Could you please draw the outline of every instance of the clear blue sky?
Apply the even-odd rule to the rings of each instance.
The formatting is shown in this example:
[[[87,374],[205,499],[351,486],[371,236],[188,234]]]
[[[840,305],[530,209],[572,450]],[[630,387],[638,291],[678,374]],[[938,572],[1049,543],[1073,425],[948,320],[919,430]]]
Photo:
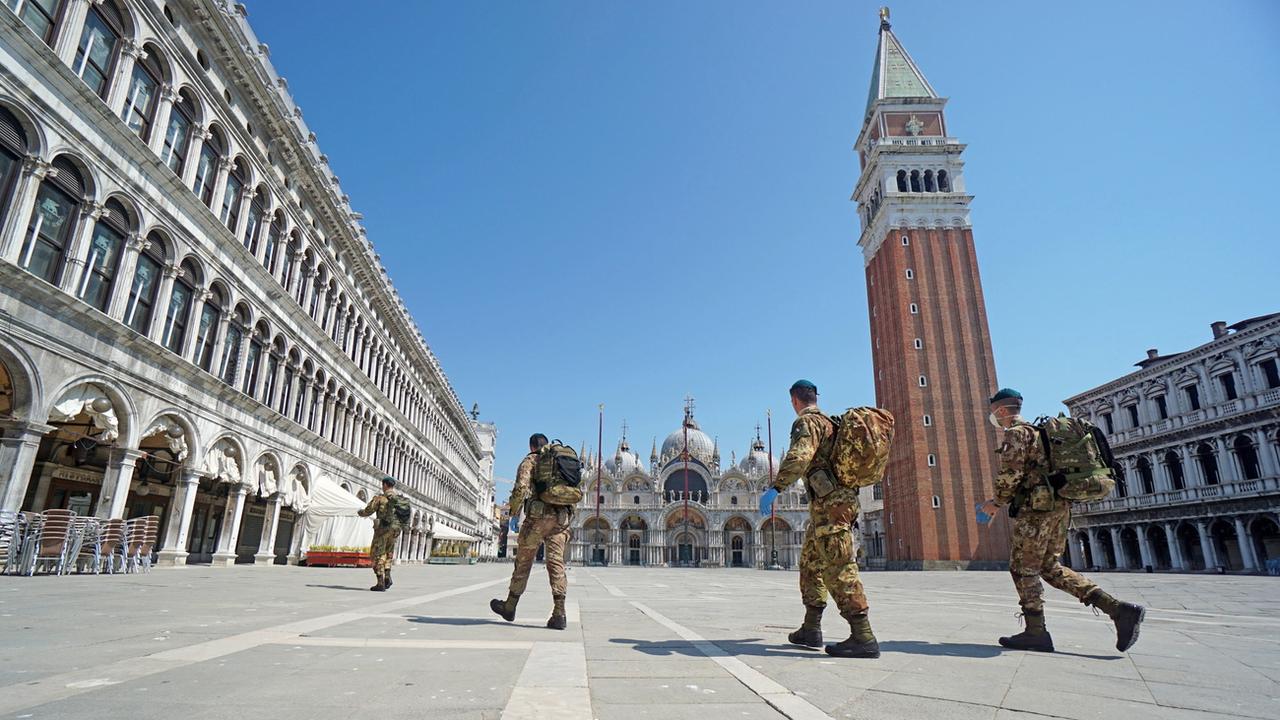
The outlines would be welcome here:
[[[298,2],[250,0],[250,21],[271,52],[410,308],[463,399],[499,425],[498,475],[510,478],[531,431],[595,445],[597,403],[606,403],[605,445],[611,453],[624,417],[640,454],[679,426],[683,395],[694,394],[702,427],[741,457],[768,407],[775,411],[775,451],[785,444],[788,385],[800,376],[817,382],[828,407],[874,402],[856,206],[847,200],[859,173],[852,145],[860,128],[877,32],[876,2]],[[948,105],[951,132],[968,143],[966,173],[1000,380],[1025,392],[1031,413],[1058,410],[1061,399],[1126,373],[1150,346],[1173,352],[1206,342],[1210,324],[1280,310],[1277,191],[1280,187],[1280,2],[1148,2],[1055,4],[898,2],[892,5],[894,30]]]

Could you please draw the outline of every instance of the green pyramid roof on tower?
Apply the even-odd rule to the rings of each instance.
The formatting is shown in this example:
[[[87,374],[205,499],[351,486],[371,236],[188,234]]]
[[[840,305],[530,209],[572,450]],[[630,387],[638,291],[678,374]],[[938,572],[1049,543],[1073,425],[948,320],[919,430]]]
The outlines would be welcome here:
[[[882,11],[878,43],[874,63],[866,110],[868,115],[877,100],[888,98],[934,98],[938,97],[920,70],[892,31],[888,18],[887,8]]]

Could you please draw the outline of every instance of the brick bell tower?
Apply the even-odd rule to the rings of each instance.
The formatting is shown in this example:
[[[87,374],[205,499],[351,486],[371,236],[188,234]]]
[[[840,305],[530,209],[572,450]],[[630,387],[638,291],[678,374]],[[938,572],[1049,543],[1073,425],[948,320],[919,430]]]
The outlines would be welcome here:
[[[965,145],[949,135],[944,110],[946,99],[939,97],[891,29],[888,9],[883,7],[866,111],[857,146],[862,171],[852,199],[857,202],[862,228],[859,244],[864,253],[877,403],[895,414],[897,432],[883,487],[887,566],[891,569],[991,569],[1007,567],[1009,528],[1003,513],[988,527],[976,524],[974,504],[992,496],[996,462],[997,431],[987,422],[987,400],[997,385],[990,335],[973,239],[962,157]]]

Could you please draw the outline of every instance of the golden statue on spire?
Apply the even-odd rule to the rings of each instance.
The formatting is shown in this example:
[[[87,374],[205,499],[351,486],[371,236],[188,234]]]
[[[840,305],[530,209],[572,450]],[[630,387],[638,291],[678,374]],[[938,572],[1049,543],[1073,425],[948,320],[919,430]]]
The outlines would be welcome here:
[[[879,10],[879,14],[882,28],[888,28],[890,25],[890,10],[888,6],[882,6]]]

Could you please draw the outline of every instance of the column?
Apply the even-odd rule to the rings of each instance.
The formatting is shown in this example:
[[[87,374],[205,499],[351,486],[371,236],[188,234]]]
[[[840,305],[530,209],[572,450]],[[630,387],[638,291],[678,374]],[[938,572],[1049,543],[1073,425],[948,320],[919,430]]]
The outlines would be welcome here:
[[[74,69],[74,61],[76,52],[90,5],[94,4],[93,0],[72,0],[68,4],[55,39],[53,49],[65,65]]]
[[[257,195],[257,188],[244,187],[241,192],[240,196],[233,201],[237,206],[237,216],[236,227],[229,229],[238,242],[247,249],[246,243],[250,241],[246,234],[252,199]],[[261,257],[265,242],[259,242],[255,255],[261,264]],[[256,232],[262,237],[266,231],[260,224]],[[263,217],[262,223],[268,222],[268,218]],[[249,178],[245,178],[246,183]]]
[[[80,206],[79,215],[72,237],[65,250],[65,264],[60,282],[61,289],[67,294],[79,298],[79,292],[87,266],[87,257],[83,251],[90,245],[93,231],[106,206],[88,200]]]
[[[304,550],[308,545],[309,538],[307,536],[306,525],[303,514],[296,512],[291,545],[289,553],[286,559],[286,564],[295,566],[299,564]]]
[[[190,526],[198,487],[199,475],[197,470],[184,468],[177,482],[169,508],[169,516],[166,522],[166,532],[162,550],[158,554],[158,564],[169,565],[185,565],[188,553],[186,549],[190,530]]]
[[[53,426],[39,423],[19,423],[0,425],[4,430],[4,437],[0,439],[0,510],[16,512],[20,510],[31,478],[39,445],[45,434],[53,430]]]
[[[1211,569],[1220,565],[1213,543],[1205,522],[1201,521],[1196,524],[1198,532],[1205,564],[1207,569]]]
[[[254,556],[254,564],[263,565],[272,565],[275,561],[275,548],[282,505],[282,499],[278,493],[268,504],[259,543],[258,551]]]
[[[1237,469],[1234,453],[1230,452],[1223,436],[1216,436],[1213,440],[1214,445],[1217,450],[1219,475],[1221,484],[1226,484],[1234,482],[1240,479],[1240,475]]]
[[[152,321],[149,330],[149,337],[158,344],[163,344],[170,302],[170,298],[175,280],[183,274],[179,266],[172,264],[166,264],[162,271],[160,283],[157,289],[156,300],[154,304]]]
[[[123,519],[127,500],[137,460],[144,454],[138,450],[125,450],[117,449],[112,452],[102,483],[102,492],[95,510],[95,516],[102,519]]]
[[[28,155],[23,160],[22,170],[14,193],[10,211],[2,227],[0,238],[0,256],[14,264],[18,265],[22,242],[34,212],[34,199],[39,186],[51,168],[51,164],[33,155]]]
[[[1154,557],[1150,545],[1146,526],[1140,526],[1136,529],[1137,533],[1142,566],[1155,568]]]
[[[1116,526],[1111,526],[1109,530],[1115,557],[1117,569],[1128,569],[1130,565],[1126,550],[1121,540],[1120,531],[1120,527]]]
[[[135,232],[129,235],[126,241],[123,254],[119,261],[106,311],[109,316],[121,322],[126,322],[126,307],[134,276],[139,254],[150,246],[150,242]]]
[[[1184,483],[1187,488],[1205,485],[1204,476],[1197,460],[1196,460],[1194,451],[1187,445],[1180,445],[1176,449],[1182,461],[1184,476]]]
[[[224,155],[219,158],[216,165],[211,198],[210,210],[217,216],[219,211],[233,159],[231,155]]]
[[[162,152],[167,132],[173,105],[178,99],[178,93],[171,85],[162,84],[159,89],[158,100],[150,137],[148,144],[151,150],[158,155]]]
[[[194,363],[194,345],[199,332],[199,323],[204,304],[213,297],[212,291],[206,288],[196,290],[193,294],[193,301],[189,313],[187,329],[180,349],[179,356]]]
[[[121,48],[108,92],[106,102],[112,114],[118,117],[122,114],[123,107],[136,63],[140,59],[146,58],[146,54],[139,43],[130,38],[121,39]]]
[[[222,307],[220,313],[214,340],[209,372],[219,378],[222,377],[225,365],[223,361],[227,334],[231,321],[232,308]]]
[[[235,564],[237,552],[236,551],[247,490],[244,485],[237,485],[228,497],[223,515],[222,526],[220,531],[217,551],[213,555],[212,562],[213,566],[231,566]]]
[[[1182,571],[1187,570],[1186,564],[1182,556],[1180,545],[1176,533],[1174,524],[1170,523],[1165,523],[1163,527],[1166,537],[1166,541],[1169,548],[1171,565],[1173,570]]]
[[[1083,553],[1078,535],[1074,533],[1070,533],[1068,537],[1068,550],[1071,566],[1075,571],[1083,570],[1085,565]],[[872,557],[869,552],[868,558]]]
[[[1268,433],[1264,428],[1257,428],[1250,435],[1255,444],[1263,477],[1268,478],[1280,475],[1280,471],[1277,467],[1275,452],[1271,445]]]
[[[1261,569],[1257,559],[1252,540],[1247,529],[1242,517],[1233,517],[1244,571],[1245,570],[1257,570]]]
[[[1106,557],[1098,540],[1097,535],[1098,529],[1090,527],[1087,531],[1090,545],[1090,549],[1094,566],[1100,569],[1106,569]]]

